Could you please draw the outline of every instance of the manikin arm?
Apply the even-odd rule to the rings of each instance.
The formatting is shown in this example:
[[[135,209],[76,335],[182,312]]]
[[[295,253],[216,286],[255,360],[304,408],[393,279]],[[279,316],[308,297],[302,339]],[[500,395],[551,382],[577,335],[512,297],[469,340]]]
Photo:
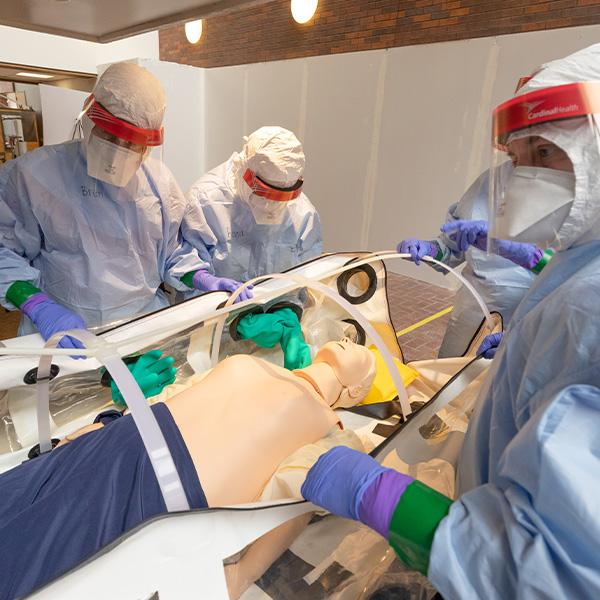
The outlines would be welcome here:
[[[253,582],[260,578],[273,563],[293,542],[308,524],[314,513],[308,513],[299,516],[281,525],[265,534],[253,543],[238,562],[225,566],[225,572],[230,600],[237,600],[248,588]]]

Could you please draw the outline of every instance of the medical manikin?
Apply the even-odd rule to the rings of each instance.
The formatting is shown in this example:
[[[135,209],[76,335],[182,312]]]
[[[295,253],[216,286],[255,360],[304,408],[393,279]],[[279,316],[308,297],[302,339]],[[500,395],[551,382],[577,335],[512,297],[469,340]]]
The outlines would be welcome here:
[[[244,282],[258,276],[281,272],[297,264],[321,254],[322,238],[321,223],[316,210],[302,190],[305,159],[300,142],[293,133],[279,127],[262,127],[249,136],[241,152],[235,153],[224,163],[202,176],[186,193],[188,205],[182,224],[183,237],[196,247],[205,264],[204,268],[219,277]],[[209,280],[204,289],[214,289],[213,282]]]
[[[99,79],[80,116],[85,138],[37,149],[0,167],[0,302],[9,310],[20,309],[23,314],[19,330],[20,335],[39,331],[46,340],[57,331],[103,325],[127,317],[168,306],[169,302],[159,287],[163,281],[180,290],[190,289],[181,280],[188,273],[194,273],[203,266],[195,249],[181,239],[179,229],[186,201],[168,168],[161,161],[148,157],[152,147],[161,147],[163,140],[162,122],[165,109],[165,95],[158,81],[148,70],[130,63],[118,63],[109,66]],[[61,347],[81,347],[80,342],[64,336]]]
[[[332,408],[356,405],[366,396],[376,375],[375,358],[371,351],[344,338],[339,342],[331,342],[319,349],[311,366],[292,372],[250,355],[235,355],[220,362],[207,376],[171,398],[151,406],[174,458],[191,508],[247,503],[257,499],[282,460],[302,447],[338,433],[343,434],[340,420]],[[0,578],[0,599],[14,599],[50,580],[139,523],[166,510],[152,467],[131,415],[121,417],[113,411],[101,416],[96,431],[86,429],[49,453],[0,475],[0,563],[6,576]],[[264,546],[258,556],[250,549],[238,565],[228,567],[232,597],[237,597],[270,563],[264,564]]]
[[[546,65],[513,98],[496,109],[493,116],[492,205],[493,224],[489,234],[492,249],[500,239],[557,251],[520,303],[501,342],[473,410],[458,465],[456,501],[440,495],[418,481],[380,465],[367,456],[337,447],[322,456],[310,471],[302,488],[303,496],[337,514],[365,522],[386,537],[403,560],[426,575],[445,600],[525,598],[600,598],[600,445],[597,426],[600,421],[600,318],[596,310],[600,289],[600,45],[596,45]],[[507,182],[504,163],[508,158],[515,168]]]

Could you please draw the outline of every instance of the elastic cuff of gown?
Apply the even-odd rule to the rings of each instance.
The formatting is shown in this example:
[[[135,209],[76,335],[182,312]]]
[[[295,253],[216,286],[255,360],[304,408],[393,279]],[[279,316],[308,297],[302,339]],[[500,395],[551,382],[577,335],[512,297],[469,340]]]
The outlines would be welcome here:
[[[29,298],[34,295],[41,292],[40,290],[28,282],[22,281],[15,281],[8,289],[6,293],[6,297],[12,304],[18,308]]]
[[[415,479],[407,488],[400,500],[394,512],[391,520],[388,539],[390,544],[400,559],[413,569],[427,576],[430,554],[435,532],[440,522],[448,513],[452,500]]]
[[[443,257],[443,252],[439,245],[436,241],[432,241],[434,242],[431,242],[435,247],[437,249],[437,253],[435,257],[432,257],[436,259],[434,260],[441,261]]]
[[[545,249],[539,262],[530,269],[533,273],[539,274],[544,268],[553,256],[554,252],[551,250]]]
[[[190,288],[194,290],[193,279],[194,276],[198,270],[194,270],[187,273],[181,277],[180,281]]]

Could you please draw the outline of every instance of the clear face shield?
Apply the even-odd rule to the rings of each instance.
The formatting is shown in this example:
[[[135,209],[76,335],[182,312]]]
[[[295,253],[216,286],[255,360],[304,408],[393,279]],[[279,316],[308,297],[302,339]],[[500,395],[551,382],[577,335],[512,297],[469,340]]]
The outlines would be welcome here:
[[[492,136],[492,157],[490,175],[488,252],[497,253],[498,239],[534,244],[540,249],[548,248],[561,249],[560,229],[568,216],[576,196],[576,179],[572,160],[585,140],[595,140],[596,148],[598,143],[598,131],[593,113],[600,113],[600,83],[576,83],[534,91],[512,99],[499,106],[493,113]]]
[[[162,159],[163,130],[145,130],[115,117],[101,107],[92,95],[88,100],[82,112],[78,117],[79,131],[83,134],[87,163],[87,172],[90,177],[117,187],[126,187],[153,149],[157,149],[157,158]]]
[[[249,204],[254,217],[257,224],[263,224],[278,225],[282,222],[287,206],[287,202],[296,198],[302,193],[303,179],[299,178],[297,182],[292,186],[283,188],[274,186],[263,180],[248,168],[243,177],[246,183],[252,191],[249,200]]]

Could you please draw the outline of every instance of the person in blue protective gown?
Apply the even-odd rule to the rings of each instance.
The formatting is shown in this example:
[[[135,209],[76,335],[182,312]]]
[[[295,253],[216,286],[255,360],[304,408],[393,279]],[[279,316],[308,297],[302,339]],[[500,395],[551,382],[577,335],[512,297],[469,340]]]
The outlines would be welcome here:
[[[408,238],[398,244],[397,252],[411,254],[411,259],[418,265],[426,254],[453,268],[465,263],[462,274],[479,294],[489,310],[499,312],[506,327],[517,306],[551,255],[551,250],[544,254],[531,245],[513,245],[504,255],[486,253],[486,240],[488,213],[489,170],[485,170],[468,189],[459,201],[450,206],[440,235],[431,241]],[[441,358],[463,355],[469,346],[483,319],[482,311],[470,290],[463,284],[457,291],[448,324],[437,355]],[[446,275],[446,270],[432,263],[428,263],[436,270]],[[508,171],[513,171],[510,161],[504,168]]]
[[[456,498],[454,502],[413,479],[346,450],[335,449],[322,456],[309,473],[302,491],[304,497],[341,515],[362,520],[387,537],[401,559],[426,574],[445,600],[485,598],[600,598],[600,439],[597,432],[600,419],[600,320],[595,309],[600,292],[600,44],[547,64],[512,99],[495,109],[493,126],[496,155],[508,154],[515,168],[508,183],[494,166],[492,170],[494,222],[490,237],[553,248],[557,252],[527,293],[513,316],[476,402],[458,464]]]
[[[280,127],[269,126],[260,128],[249,136],[241,152],[236,152],[224,163],[199,178],[186,193],[187,209],[182,222],[183,237],[197,249],[208,271],[218,276],[245,282],[256,277],[280,272],[321,254],[322,234],[320,218],[315,208],[303,191],[303,176],[305,157],[300,143],[293,133]]]
[[[195,249],[181,238],[179,230],[185,207],[185,198],[169,170],[161,161],[149,157],[150,148],[162,145],[163,133],[161,126],[165,109],[165,95],[157,79],[145,69],[129,62],[110,65],[99,79],[84,108],[81,119],[85,138],[37,149],[0,167],[0,301],[8,310],[20,309],[23,314],[19,330],[20,335],[39,331],[45,339],[57,332],[75,328],[86,329],[167,306],[169,301],[159,286],[164,282],[182,291],[192,287],[202,264]],[[64,336],[59,344],[63,347],[82,347],[76,339]]]

